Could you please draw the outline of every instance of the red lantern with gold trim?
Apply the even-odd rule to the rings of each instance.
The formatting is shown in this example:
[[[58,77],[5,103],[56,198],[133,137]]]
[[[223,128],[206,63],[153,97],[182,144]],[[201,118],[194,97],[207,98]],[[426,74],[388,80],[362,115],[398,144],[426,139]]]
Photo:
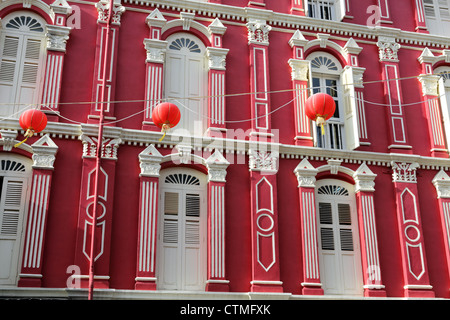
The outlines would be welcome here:
[[[22,113],[19,119],[19,123],[23,130],[25,130],[25,139],[19,143],[18,143],[13,147],[18,147],[23,143],[30,137],[32,137],[34,133],[38,133],[45,129],[47,122],[47,117],[43,111],[36,109],[29,109]]]
[[[152,112],[152,120],[156,126],[158,126],[164,134],[160,141],[165,137],[167,131],[171,128],[175,127],[180,121],[181,115],[180,111],[176,105],[172,103],[165,102],[157,105]]]
[[[322,130],[322,136],[325,132],[324,129],[324,125],[328,119],[329,119],[335,114],[336,104],[333,98],[328,94],[322,93],[314,94],[307,99],[305,106],[305,113],[311,120],[316,121],[317,126],[321,126]]]

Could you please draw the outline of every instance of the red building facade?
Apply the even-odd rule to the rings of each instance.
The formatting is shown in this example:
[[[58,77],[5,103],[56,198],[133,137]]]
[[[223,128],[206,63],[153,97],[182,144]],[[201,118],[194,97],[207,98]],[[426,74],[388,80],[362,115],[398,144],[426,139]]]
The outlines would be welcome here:
[[[94,287],[139,295],[164,295],[175,290],[206,297],[211,291],[221,295],[255,292],[299,298],[306,295],[378,297],[450,298],[450,186],[449,167],[450,111],[450,51],[446,24],[450,14],[450,4],[441,1],[307,0],[114,1],[110,24],[107,19],[110,2],[9,0],[0,3],[0,118],[1,147],[0,284],[4,295],[30,295],[30,288],[42,288],[41,294],[56,295],[87,288],[91,258],[95,263]],[[305,99],[317,92],[330,93],[337,105],[336,111],[325,127],[325,135],[305,114]],[[24,133],[17,120],[22,111],[39,107],[50,119],[46,129],[16,148]],[[164,137],[152,121],[152,109],[165,100],[179,106],[181,122]],[[104,115],[103,142],[98,144],[99,121]],[[96,248],[90,253],[93,228]],[[98,198],[95,228],[93,222],[95,202]],[[99,171],[95,165],[98,152],[101,157]]]

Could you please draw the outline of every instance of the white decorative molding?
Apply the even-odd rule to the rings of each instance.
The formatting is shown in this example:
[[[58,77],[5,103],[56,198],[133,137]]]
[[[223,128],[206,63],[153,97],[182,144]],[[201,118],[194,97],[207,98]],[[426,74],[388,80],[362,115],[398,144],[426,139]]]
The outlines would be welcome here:
[[[208,58],[208,65],[210,69],[219,70],[225,70],[226,68],[226,58],[227,54],[229,51],[229,49],[211,47],[207,47],[206,49],[206,53]]]
[[[270,173],[276,173],[278,170],[278,160],[279,156],[278,152],[273,152],[259,151],[251,149],[249,151],[249,166],[250,170],[254,171],[258,171]]]
[[[305,38],[299,29],[294,32],[294,34],[289,41],[289,45],[292,47],[296,46],[299,47],[304,47],[309,41],[305,39]]]
[[[421,64],[426,63],[435,63],[433,62],[437,59],[436,58],[429,48],[427,47],[421,52],[423,53],[419,56],[418,60]]]
[[[418,78],[422,86],[422,92],[425,97],[426,95],[433,96],[439,96],[438,89],[440,76],[438,75],[433,75],[429,74],[429,75],[425,74],[421,74]]]
[[[101,154],[101,158],[108,159],[117,160],[117,150],[119,146],[122,141],[121,138],[103,138]],[[82,134],[79,139],[83,142],[83,157],[96,157],[97,151],[97,144],[98,138],[94,137],[90,137],[84,134]]]
[[[250,43],[268,45],[269,43],[269,33],[272,28],[272,27],[266,24],[266,21],[262,20],[250,19],[250,20],[246,25],[248,29],[248,42]]]
[[[167,44],[167,41],[158,40],[154,39],[144,39],[144,46],[146,50],[146,62],[160,63],[164,63]]]
[[[360,55],[359,54],[363,48],[359,46],[353,38],[350,38],[347,42],[344,47],[344,51],[348,54]]]
[[[184,145],[180,144],[175,147],[178,152],[179,160],[182,164],[188,164],[190,161],[192,151],[193,147],[190,145]]]
[[[398,43],[397,43],[395,38],[380,36],[378,40],[377,45],[379,48],[379,55],[380,61],[385,61],[398,62],[398,51],[401,47],[402,46]]]
[[[189,31],[191,24],[191,23],[194,19],[195,15],[194,13],[182,12],[180,14],[180,19],[182,20],[183,24],[183,30],[188,31]]]
[[[218,182],[226,182],[226,175],[227,171],[226,170],[230,163],[225,159],[221,152],[217,149],[216,149],[214,153],[206,160],[206,165],[208,169],[208,171],[209,181]]]
[[[310,162],[305,158],[297,165],[297,166],[294,170],[294,172],[297,178],[298,182],[298,187],[308,187],[315,188],[316,176],[318,172],[318,170],[312,166]]]
[[[444,171],[440,170],[433,179],[432,182],[436,189],[438,196],[438,198],[450,198],[450,178],[448,174]]]
[[[97,22],[104,23],[106,23],[108,18],[109,5],[110,5],[109,1],[105,0],[101,0],[95,4],[96,9],[97,7],[98,14],[98,18]],[[112,19],[111,23],[116,25],[120,25],[121,16],[123,12],[127,9],[119,3],[114,3],[113,8]]]
[[[208,29],[211,34],[224,35],[227,29],[217,17],[208,27]]]
[[[400,182],[415,183],[417,182],[416,171],[416,170],[419,166],[419,164],[415,162],[413,163],[400,162],[396,162],[392,161],[393,177],[393,182]]]
[[[165,25],[167,21],[158,9],[157,8],[151,12],[146,18],[146,22],[149,27],[157,27],[161,28]]]
[[[69,36],[71,28],[69,27],[53,25],[47,25],[47,50],[65,52],[66,50],[66,43],[69,38]]]
[[[48,169],[53,170],[53,165],[55,160],[55,156],[58,150],[58,147],[50,137],[49,134],[45,134],[31,146],[33,153],[32,157],[33,161],[32,167],[35,169]]]
[[[308,81],[309,74],[310,68],[310,61],[306,60],[292,59],[288,59],[288,63],[292,70],[291,75],[292,80],[307,81]]]
[[[159,173],[161,168],[160,162],[161,163],[163,157],[153,144],[151,144],[144,150],[138,155],[139,159],[141,171],[140,176],[159,177]]]
[[[327,162],[330,167],[330,170],[331,174],[337,174],[339,170],[339,166],[341,165],[342,161],[343,160],[333,159],[329,159]]]
[[[0,141],[3,146],[3,151],[11,151],[13,147],[16,143],[16,139],[18,134],[18,131],[16,130],[2,129],[0,131],[1,135],[1,139]]]
[[[50,5],[51,11],[55,14],[62,14],[67,16],[68,15],[72,13],[72,7],[68,4],[66,0],[56,0]]]
[[[377,175],[372,172],[365,162],[354,172],[356,173],[352,174],[356,184],[355,188],[355,192],[363,191],[366,192],[374,192],[375,190],[374,185],[375,187],[375,183],[374,181]]]
[[[326,48],[327,46],[327,44],[331,35],[327,34],[318,33],[317,36],[318,41],[319,39],[320,47],[322,48]]]

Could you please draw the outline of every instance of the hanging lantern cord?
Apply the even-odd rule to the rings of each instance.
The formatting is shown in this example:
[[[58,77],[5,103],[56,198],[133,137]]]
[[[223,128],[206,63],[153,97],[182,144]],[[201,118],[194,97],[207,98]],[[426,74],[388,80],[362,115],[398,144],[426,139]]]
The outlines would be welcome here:
[[[19,147],[22,143],[24,143],[28,138],[33,136],[34,132],[35,131],[31,128],[28,128],[26,132],[24,136],[25,136],[25,139],[18,143],[14,145],[15,148]]]
[[[167,124],[163,124],[162,127],[161,132],[163,132],[164,133],[162,137],[158,140],[161,141],[164,139],[164,138],[167,132],[170,128],[171,127]]]
[[[324,130],[325,119],[322,117],[320,116],[316,118],[316,122],[317,126],[321,126],[321,131],[322,135],[325,135],[325,128]]]

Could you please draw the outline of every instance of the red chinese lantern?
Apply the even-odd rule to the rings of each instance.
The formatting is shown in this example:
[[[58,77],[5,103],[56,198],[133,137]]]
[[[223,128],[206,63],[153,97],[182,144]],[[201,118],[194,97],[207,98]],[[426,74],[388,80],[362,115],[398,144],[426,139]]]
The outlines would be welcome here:
[[[322,136],[325,132],[324,127],[325,122],[333,116],[335,112],[336,106],[334,99],[328,94],[322,93],[314,94],[307,99],[305,107],[305,113],[311,120],[316,121],[317,126],[321,126],[322,130]]]
[[[30,137],[32,137],[34,133],[38,133],[45,129],[47,122],[47,118],[45,114],[41,110],[33,109],[29,109],[22,113],[19,119],[19,123],[23,130],[26,130],[25,135],[25,139],[19,143],[18,143],[13,147],[18,147],[23,143]]]
[[[161,128],[161,132],[164,132],[164,134],[160,141],[165,137],[167,131],[171,128],[175,126],[179,123],[181,116],[180,111],[176,105],[171,103],[166,102],[157,105],[152,112],[152,120],[157,126]]]

